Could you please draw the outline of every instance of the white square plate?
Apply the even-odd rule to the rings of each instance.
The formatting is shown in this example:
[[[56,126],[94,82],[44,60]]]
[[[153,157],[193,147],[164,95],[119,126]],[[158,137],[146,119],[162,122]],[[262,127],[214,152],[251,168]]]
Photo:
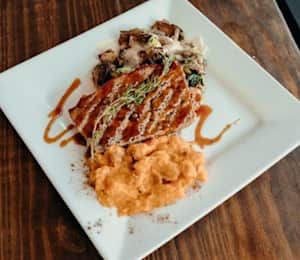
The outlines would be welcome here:
[[[269,167],[297,146],[300,140],[300,103],[263,69],[202,14],[188,2],[183,0],[154,0],[145,3],[87,32],[13,68],[8,70],[0,75],[0,100],[1,108],[31,151],[51,181],[101,254],[106,259],[136,259],[146,255],[179,233],[223,202],[262,173]],[[75,104],[81,94],[91,90],[90,72],[95,64],[100,45],[112,39],[116,39],[120,30],[135,27],[148,27],[154,20],[165,18],[181,26],[188,36],[201,36],[209,49],[208,60],[208,68],[206,80],[207,90],[204,101],[215,109],[205,126],[204,134],[211,136],[216,134],[227,123],[239,118],[239,123],[230,130],[219,143],[204,150],[209,176],[207,183],[197,192],[193,192],[185,199],[178,201],[175,205],[155,210],[153,216],[141,215],[133,217],[117,217],[115,210],[104,208],[98,203],[92,191],[83,189],[82,184],[85,177],[80,167],[71,170],[70,164],[79,165],[83,157],[84,149],[72,144],[63,149],[56,144],[50,145],[43,142],[43,132],[48,120],[47,115],[74,78],[79,77],[83,82],[81,89],[74,94],[67,104],[67,109]],[[70,120],[66,112],[57,125],[57,130],[64,128]],[[193,138],[195,124],[182,133],[189,140]],[[162,214],[169,214],[170,220],[161,222]]]

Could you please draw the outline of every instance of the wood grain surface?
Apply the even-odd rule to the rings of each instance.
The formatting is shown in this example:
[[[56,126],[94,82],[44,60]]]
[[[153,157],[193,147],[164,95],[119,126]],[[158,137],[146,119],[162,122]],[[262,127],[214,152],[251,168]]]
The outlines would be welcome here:
[[[204,218],[145,259],[300,259],[300,149],[298,148],[270,169],[255,181]],[[31,259],[99,259],[97,252],[69,210],[48,180],[35,160],[4,115],[0,112],[0,260]],[[141,0],[65,0],[0,0],[0,72],[81,33],[117,15],[144,1]],[[295,96],[300,97],[300,56],[281,17],[272,0],[192,0],[195,5],[259,63],[292,92]]]

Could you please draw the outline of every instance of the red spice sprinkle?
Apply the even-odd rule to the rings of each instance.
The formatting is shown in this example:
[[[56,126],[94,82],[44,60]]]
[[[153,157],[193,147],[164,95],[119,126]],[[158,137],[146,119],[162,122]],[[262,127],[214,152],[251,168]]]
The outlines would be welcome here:
[[[129,223],[128,226],[128,232],[129,234],[133,234],[135,230],[134,227],[135,226],[131,223]]]
[[[197,182],[192,186],[192,189],[197,192],[198,191],[200,190],[201,186],[201,184]]]

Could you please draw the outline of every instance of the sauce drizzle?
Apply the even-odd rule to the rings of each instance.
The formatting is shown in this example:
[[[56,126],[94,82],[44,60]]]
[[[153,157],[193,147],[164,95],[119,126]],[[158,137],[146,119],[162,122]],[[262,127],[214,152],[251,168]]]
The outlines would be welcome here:
[[[209,116],[212,112],[212,108],[206,105],[201,105],[197,112],[198,116],[200,116],[199,122],[198,123],[196,127],[195,134],[195,140],[200,147],[202,148],[207,145],[211,145],[221,140],[222,137],[225,133],[227,131],[231,128],[232,125],[236,123],[239,119],[229,124],[227,124],[217,136],[213,138],[203,137],[201,133],[201,131],[205,122]]]
[[[56,120],[61,114],[64,105],[69,96],[78,88],[81,82],[80,79],[75,79],[71,85],[68,88],[64,94],[59,101],[56,107],[50,112],[48,116],[50,119],[45,129],[43,137],[46,143],[53,143],[60,139],[63,136],[68,132],[74,128],[74,125],[71,124],[67,126],[67,128],[63,130],[63,131],[52,137],[49,136],[49,133],[53,124],[54,124]]]
[[[62,147],[66,146],[68,143],[74,140],[74,136],[76,135],[72,135],[72,136],[65,139],[60,142],[59,146]]]
[[[66,146],[69,142],[74,141],[76,144],[86,146],[86,142],[84,138],[80,133],[77,133],[73,135],[72,136],[65,139],[61,141],[59,145],[61,146],[59,147],[63,147]]]

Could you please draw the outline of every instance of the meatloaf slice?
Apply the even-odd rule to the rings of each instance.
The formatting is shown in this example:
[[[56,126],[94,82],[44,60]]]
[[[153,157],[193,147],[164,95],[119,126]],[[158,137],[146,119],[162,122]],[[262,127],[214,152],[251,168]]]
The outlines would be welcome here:
[[[111,80],[106,83],[95,92],[87,96],[82,96],[77,105],[69,110],[72,119],[79,132],[87,139],[88,143],[93,143],[100,151],[113,144],[126,145],[158,136],[171,134],[184,128],[191,124],[193,120],[196,116],[196,112],[200,105],[201,97],[200,89],[188,86],[182,66],[174,61],[167,74],[162,73],[163,69],[161,65],[145,65],[140,67],[132,72]]]

